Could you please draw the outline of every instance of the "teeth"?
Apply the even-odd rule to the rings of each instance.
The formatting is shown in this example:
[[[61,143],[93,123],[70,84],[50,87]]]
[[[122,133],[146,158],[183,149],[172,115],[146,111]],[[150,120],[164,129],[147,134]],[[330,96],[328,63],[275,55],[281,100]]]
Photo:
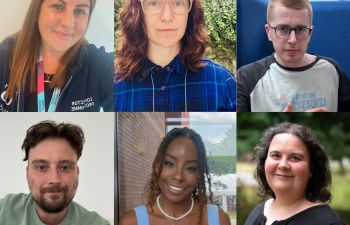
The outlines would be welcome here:
[[[184,188],[180,188],[169,185],[170,189],[174,190],[175,191],[182,191],[183,189]]]

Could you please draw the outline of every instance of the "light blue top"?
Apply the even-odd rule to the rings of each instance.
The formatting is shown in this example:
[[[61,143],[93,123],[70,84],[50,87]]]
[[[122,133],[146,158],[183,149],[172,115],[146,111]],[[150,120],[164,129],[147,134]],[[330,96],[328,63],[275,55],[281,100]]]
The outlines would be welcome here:
[[[219,210],[217,206],[215,205],[208,204],[207,207],[208,225],[220,225],[219,222]],[[142,205],[137,207],[133,210],[135,211],[138,223],[138,225],[150,225],[149,220],[147,209],[145,205]]]

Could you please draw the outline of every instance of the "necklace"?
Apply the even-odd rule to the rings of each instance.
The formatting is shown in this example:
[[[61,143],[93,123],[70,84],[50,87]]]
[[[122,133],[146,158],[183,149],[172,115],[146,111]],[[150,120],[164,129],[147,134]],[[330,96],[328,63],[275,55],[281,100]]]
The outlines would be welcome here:
[[[177,221],[182,219],[191,213],[192,209],[193,211],[194,201],[192,197],[191,198],[191,206],[189,210],[182,215],[178,217],[174,217],[167,214],[161,207],[159,202],[160,196],[160,194],[157,198],[157,205],[162,214],[169,219]]]

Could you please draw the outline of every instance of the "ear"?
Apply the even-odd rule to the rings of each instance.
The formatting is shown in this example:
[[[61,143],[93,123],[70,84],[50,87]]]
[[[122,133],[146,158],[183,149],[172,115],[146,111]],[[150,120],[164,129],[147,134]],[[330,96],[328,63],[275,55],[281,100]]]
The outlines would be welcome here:
[[[271,40],[272,42],[272,38],[270,32],[271,29],[269,25],[267,24],[265,24],[265,31],[270,42]]]
[[[311,37],[313,34],[314,30],[314,26],[312,25],[311,27],[312,29],[309,36],[308,41],[310,41]]]
[[[77,173],[79,176],[80,171],[78,166],[77,169]]]

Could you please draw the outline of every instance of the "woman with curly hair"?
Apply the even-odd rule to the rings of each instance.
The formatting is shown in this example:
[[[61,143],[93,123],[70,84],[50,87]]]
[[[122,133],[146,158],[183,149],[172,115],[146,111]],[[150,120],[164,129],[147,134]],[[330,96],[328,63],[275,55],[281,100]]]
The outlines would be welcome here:
[[[330,187],[331,183],[331,176],[328,159],[322,147],[319,142],[309,129],[299,124],[287,123],[281,123],[269,128],[263,135],[257,148],[257,165],[255,173],[259,186],[259,191],[258,196],[271,198],[260,204],[253,209],[244,225],[271,225],[269,224],[280,225],[344,225],[332,209],[327,204],[331,199]]]
[[[139,206],[123,215],[119,225],[156,225],[160,224],[177,225],[191,224],[196,225],[230,225],[229,217],[220,208],[215,205],[207,204],[208,200],[212,203],[212,198],[211,185],[204,144],[199,134],[188,128],[173,128],[163,139],[159,147],[157,154],[153,163],[152,175],[146,187],[147,204]],[[206,186],[206,179],[208,184],[208,190]],[[207,197],[207,189],[209,193]]]
[[[114,106],[116,111],[235,111],[236,105],[236,84],[233,76],[227,69],[203,57],[207,44],[207,38],[204,25],[204,13],[201,0],[128,0],[124,5],[119,16],[120,28],[117,34],[117,40],[115,68],[115,102]]]

